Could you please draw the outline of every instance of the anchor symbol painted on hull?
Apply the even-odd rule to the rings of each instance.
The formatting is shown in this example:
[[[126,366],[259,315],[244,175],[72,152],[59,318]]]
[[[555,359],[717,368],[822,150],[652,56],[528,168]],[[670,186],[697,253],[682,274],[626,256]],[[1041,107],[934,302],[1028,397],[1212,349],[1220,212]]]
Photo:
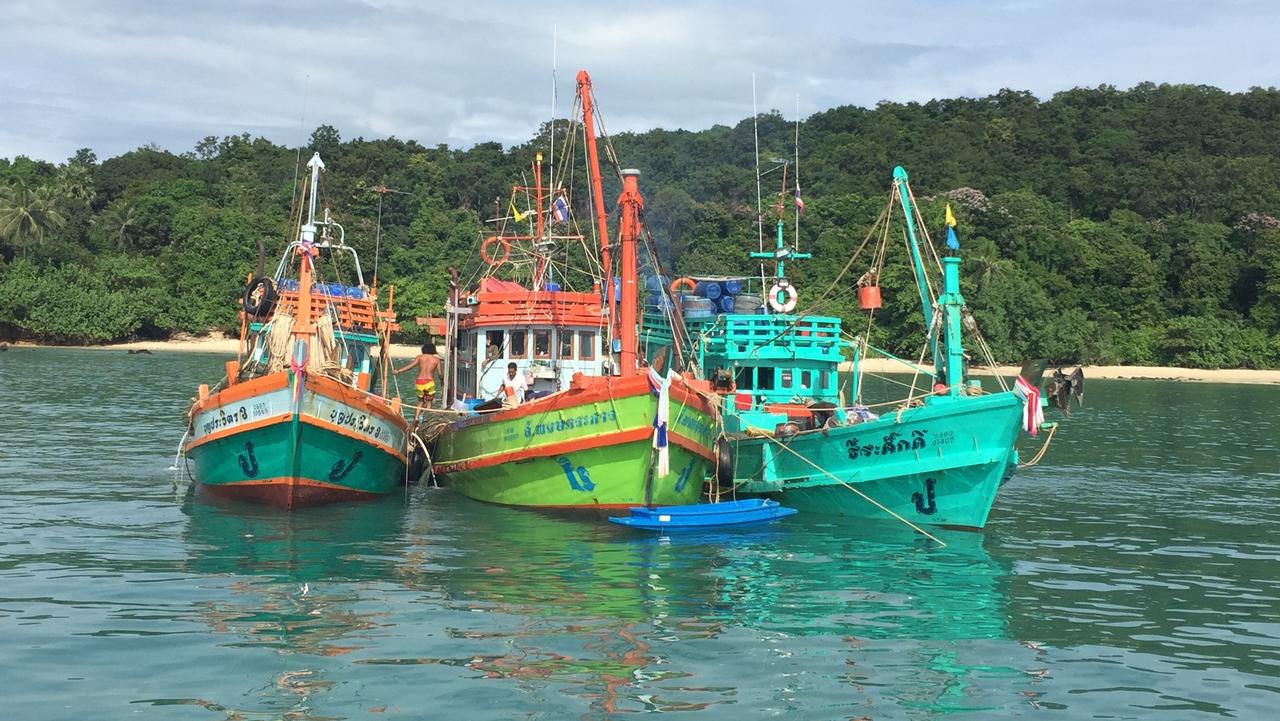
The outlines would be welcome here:
[[[352,470],[362,457],[362,451],[357,451],[348,463],[344,466],[343,461],[340,460],[334,463],[328,475],[328,479],[332,482],[338,482],[343,480]]]
[[[250,441],[246,441],[245,448],[247,459],[245,454],[240,454],[237,456],[240,467],[246,476],[253,478],[258,476],[260,469],[254,453],[254,444]]]
[[[928,477],[925,481],[925,488],[927,496],[927,506],[925,503],[925,499],[920,492],[913,493],[912,497],[916,510],[920,513],[926,515],[932,515],[936,513],[937,509],[935,493],[936,480]]]
[[[560,464],[568,480],[571,490],[587,492],[594,490],[595,485],[590,478],[586,469],[582,466],[578,466],[576,470],[576,478],[572,462],[565,456],[556,458],[556,462]]]
[[[691,459],[687,465],[680,471],[675,484],[674,489],[677,493],[682,492],[686,486],[689,480],[694,463],[694,460]]]

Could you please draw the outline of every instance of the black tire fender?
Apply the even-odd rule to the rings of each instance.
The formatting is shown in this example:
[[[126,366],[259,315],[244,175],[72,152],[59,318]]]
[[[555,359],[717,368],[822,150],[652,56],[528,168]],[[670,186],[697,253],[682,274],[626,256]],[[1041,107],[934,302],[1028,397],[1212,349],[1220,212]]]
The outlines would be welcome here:
[[[250,281],[246,287],[242,299],[242,305],[245,313],[252,317],[260,317],[264,315],[274,306],[277,295],[274,281],[270,277],[260,276]]]

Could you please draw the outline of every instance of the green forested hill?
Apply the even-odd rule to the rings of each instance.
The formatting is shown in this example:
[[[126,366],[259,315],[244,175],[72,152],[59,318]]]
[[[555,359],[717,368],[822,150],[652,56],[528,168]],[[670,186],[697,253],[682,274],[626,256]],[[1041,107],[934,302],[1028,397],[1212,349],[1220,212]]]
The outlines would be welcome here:
[[[1013,90],[982,98],[830,109],[802,121],[799,164],[806,205],[799,242],[819,259],[793,267],[797,284],[815,294],[832,279],[883,207],[893,165],[907,166],[926,221],[940,229],[944,202],[956,208],[965,257],[965,293],[1001,361],[1044,355],[1059,361],[1259,367],[1280,367],[1280,91],[1266,88],[1231,94],[1211,87],[1145,84],[1126,91],[1108,87],[1064,91],[1045,101]],[[180,156],[149,146],[101,162],[86,148],[60,166],[21,158],[0,161],[0,336],[59,342],[95,342],[232,328],[242,282],[255,263],[257,241],[265,238],[272,263],[285,240],[298,151],[246,136],[207,139]],[[384,196],[380,278],[395,285],[401,316],[439,314],[449,265],[474,268],[482,217],[491,217],[531,159],[538,142],[508,149],[490,142],[462,151],[395,139],[342,141],[335,128],[317,128],[301,158],[320,150],[327,165],[327,201],[371,266],[380,184],[408,193]],[[620,134],[612,139],[622,164],[641,169],[649,222],[674,273],[747,272],[746,251],[756,246],[752,124],[748,118],[734,127]],[[878,341],[908,351],[906,325],[917,323],[908,276],[888,274]],[[773,112],[758,118],[763,158],[792,156],[795,127]],[[833,311],[855,317],[851,290],[836,299]]]

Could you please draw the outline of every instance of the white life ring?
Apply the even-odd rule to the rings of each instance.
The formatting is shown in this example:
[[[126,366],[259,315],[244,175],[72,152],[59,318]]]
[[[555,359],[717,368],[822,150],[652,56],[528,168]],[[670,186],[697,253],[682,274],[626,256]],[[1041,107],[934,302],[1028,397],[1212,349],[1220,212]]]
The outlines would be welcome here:
[[[798,297],[796,289],[785,280],[781,280],[769,289],[768,301],[770,308],[779,313],[789,313],[793,311],[797,305]],[[786,302],[780,302],[779,298],[779,294],[786,294],[787,298]]]

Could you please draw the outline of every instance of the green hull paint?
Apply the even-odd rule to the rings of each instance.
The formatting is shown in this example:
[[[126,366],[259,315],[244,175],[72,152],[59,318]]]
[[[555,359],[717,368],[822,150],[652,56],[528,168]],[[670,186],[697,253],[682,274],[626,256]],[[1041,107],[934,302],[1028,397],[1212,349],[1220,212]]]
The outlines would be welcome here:
[[[448,483],[465,495],[478,500],[509,505],[555,507],[642,505],[646,502],[646,484],[652,455],[651,438],[564,452],[553,447],[568,442],[589,442],[604,436],[651,428],[658,399],[647,393],[614,399],[613,403],[589,403],[508,420],[479,417],[460,422],[440,439],[434,459]],[[704,457],[684,449],[673,441],[669,445],[669,473],[653,478],[650,502],[659,505],[689,504],[698,501],[709,464]],[[714,421],[701,411],[672,400],[669,415],[669,429],[711,448],[715,432]],[[527,458],[474,468],[450,471],[449,464],[465,460],[483,460],[487,455],[531,451]]]
[[[926,405],[871,421],[798,435],[786,444],[795,454],[779,447],[778,441],[762,438],[740,438],[735,441],[735,478],[744,482],[740,491],[776,495],[784,503],[804,511],[865,518],[888,518],[888,514],[840,483],[846,483],[914,523],[983,528],[1001,482],[1017,463],[1014,444],[1020,429],[1022,401],[1010,392],[980,397],[930,397]],[[839,482],[799,458],[796,453],[838,478]]]
[[[399,489],[404,482],[405,464],[386,450],[330,430],[291,420],[285,420],[277,424],[247,430],[194,447],[188,453],[194,479],[204,486],[217,487],[268,479],[299,478],[357,493],[385,494]]]
[[[513,462],[447,475],[448,483],[461,493],[476,500],[507,505],[545,507],[633,506],[645,504],[645,480],[652,450],[648,441],[596,448],[555,457],[537,457],[524,462]],[[653,505],[679,505],[696,503],[701,495],[707,460],[678,446],[670,446],[670,473],[654,480],[652,498]]]

